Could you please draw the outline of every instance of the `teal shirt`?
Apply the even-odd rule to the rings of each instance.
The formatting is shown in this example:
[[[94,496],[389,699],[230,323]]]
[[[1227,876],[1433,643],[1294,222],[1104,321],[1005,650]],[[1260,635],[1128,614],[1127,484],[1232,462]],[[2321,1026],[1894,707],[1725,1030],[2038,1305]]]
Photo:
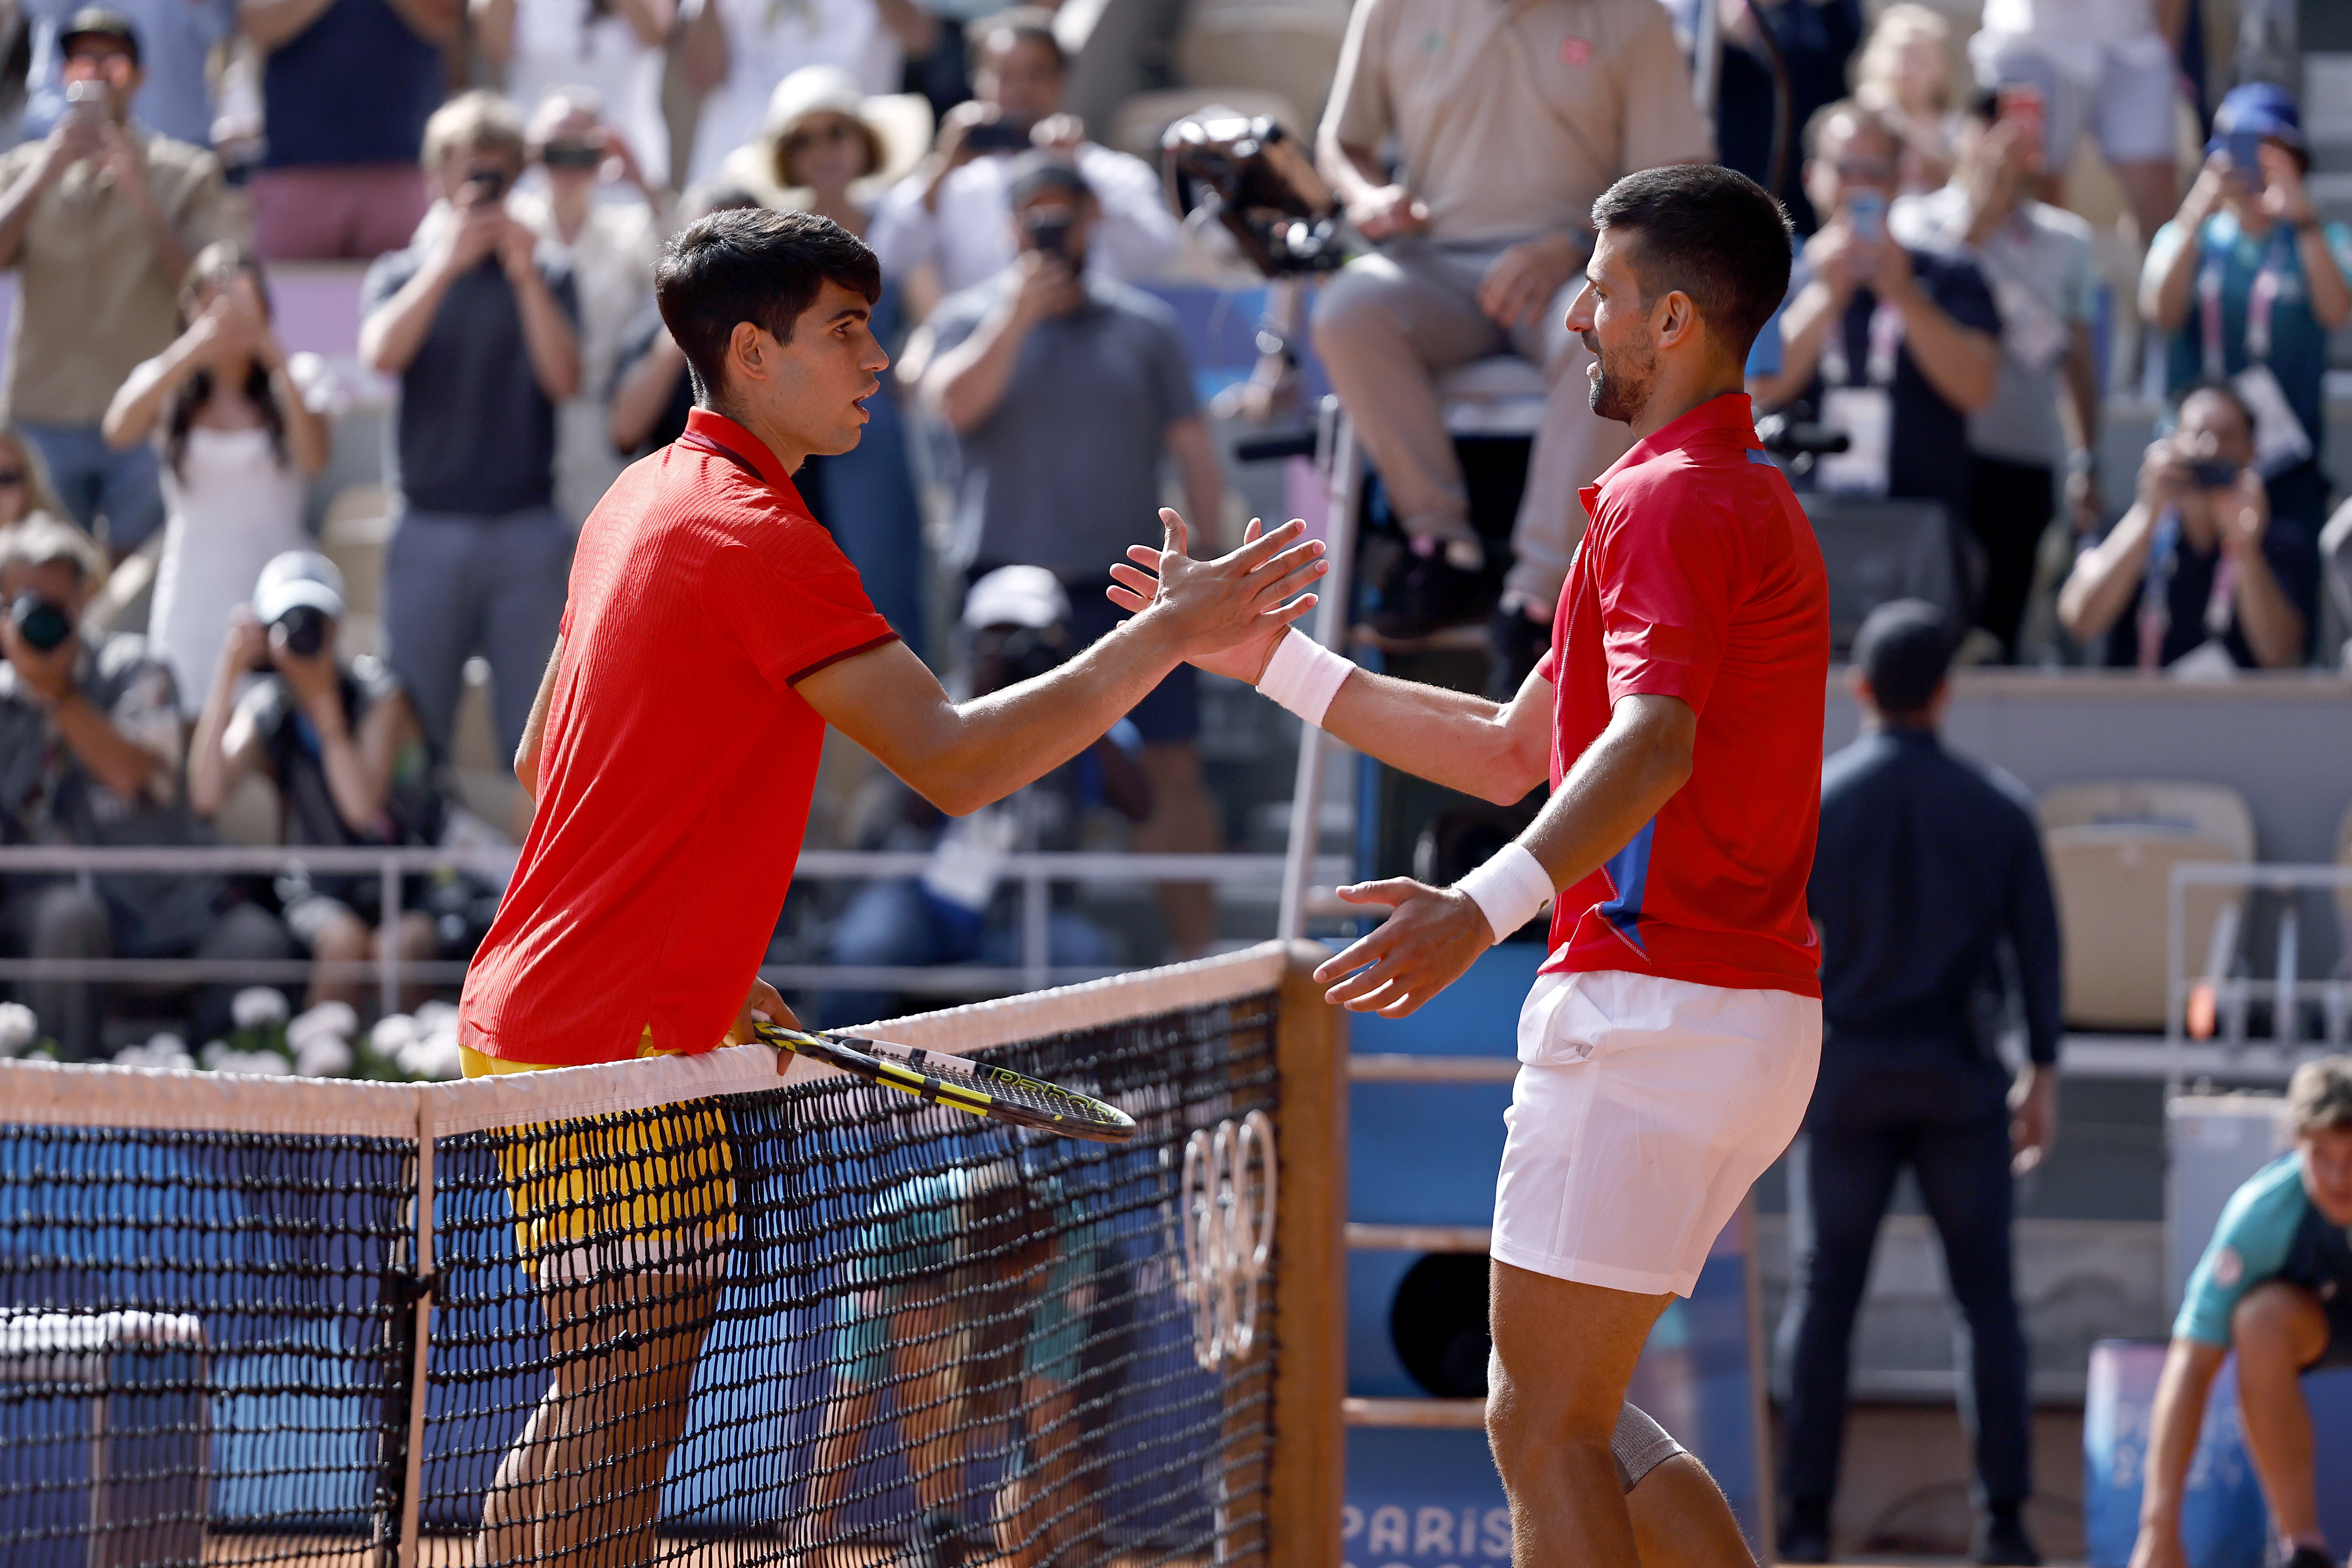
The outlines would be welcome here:
[[[2220,269],[2222,374],[2233,377],[2250,365],[2246,344],[2249,301],[2254,279],[2273,250],[2282,282],[2272,315],[2272,341],[2266,361],[2315,452],[2324,443],[2323,384],[2326,367],[2328,334],[2312,313],[2300,252],[2292,230],[2279,226],[2259,237],[2244,232],[2232,214],[2223,210],[2208,219],[2200,231],[2200,270]],[[2193,289],[2189,315],[2167,344],[2167,393],[2173,398],[2205,375],[2201,298]],[[2186,239],[2177,221],[2163,225],[2150,246],[2144,276],[2158,276]],[[2338,221],[2324,225],[2325,239],[2339,270],[2352,278],[2352,229]]]
[[[2254,1286],[2283,1276],[2303,1228],[2318,1218],[2304,1188],[2301,1154],[2290,1152],[2266,1165],[2239,1188],[2225,1206],[2210,1241],[2190,1278],[2173,1330],[2174,1337],[2226,1348],[2231,1343],[2231,1316],[2238,1303]]]

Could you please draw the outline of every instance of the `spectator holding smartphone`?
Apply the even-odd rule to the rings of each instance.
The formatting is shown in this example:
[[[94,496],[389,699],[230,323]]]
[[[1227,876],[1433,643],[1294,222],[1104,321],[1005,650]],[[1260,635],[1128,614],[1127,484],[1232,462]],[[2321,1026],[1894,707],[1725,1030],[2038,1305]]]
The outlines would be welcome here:
[[[309,406],[272,328],[266,282],[258,260],[241,247],[216,242],[198,256],[182,292],[180,336],[168,349],[134,369],[108,410],[102,433],[118,450],[155,438],[162,455],[167,520],[147,632],[152,651],[171,666],[183,703],[194,705],[210,687],[231,607],[242,600],[263,563],[304,543],[303,511],[307,481],[325,468],[332,439],[326,419]]]
[[[400,382],[397,413],[388,433],[386,468],[394,494],[394,530],[384,564],[383,611],[387,661],[406,688],[436,750],[446,755],[467,659],[480,651],[490,664],[495,726],[509,753],[519,746],[530,703],[563,615],[572,534],[553,504],[556,410],[580,385],[573,277],[507,208],[507,194],[525,165],[523,129],[503,99],[477,90],[436,110],[426,130],[423,160],[448,206],[408,249],[378,258],[365,279],[360,350],[364,361]]]
[[[888,277],[906,280],[908,320],[920,322],[941,296],[975,287],[1000,274],[1014,258],[1009,193],[1012,172],[1023,153],[1037,147],[1069,159],[1093,193],[1099,215],[1086,261],[1093,279],[1134,283],[1160,273],[1174,256],[1181,236],[1156,169],[1143,161],[1088,141],[1083,122],[1062,110],[1069,66],[1049,10],[1022,5],[971,24],[973,99],[943,115],[930,156],[879,204],[868,238]]]
[[[571,268],[579,310],[580,375],[578,391],[558,410],[557,504],[576,528],[618,474],[622,466],[605,437],[604,391],[609,386],[623,336],[642,308],[650,303],[653,268],[672,213],[669,193],[648,176],[622,133],[604,119],[602,102],[589,89],[558,88],[541,100],[529,124],[530,156],[541,178],[513,199],[513,215]]]
[[[2058,470],[2064,469],[2075,530],[2087,532],[2101,518],[2091,463],[2099,418],[2091,334],[2097,279],[2091,229],[2081,217],[2032,197],[2042,155],[2039,97],[2017,98],[2004,91],[1979,93],[1962,119],[1955,177],[1937,191],[1897,200],[1889,213],[1894,235],[1905,244],[1965,257],[1978,265],[2000,310],[2000,360],[1996,396],[1967,420],[1972,468],[1968,524],[1985,553],[1988,572],[1977,622],[2000,640],[2004,658],[2013,662],[2042,540],[2052,519]]]
[[[1850,450],[1818,461],[1813,475],[1821,489],[1943,502],[1956,528],[1968,517],[1970,486],[1966,420],[1993,399],[2000,372],[2000,317],[1980,272],[1966,257],[1908,248],[1889,235],[1886,219],[1896,182],[1901,136],[1877,113],[1847,100],[1821,110],[1806,126],[1806,185],[1816,210],[1830,216],[1802,248],[1782,322],[1783,363],[1778,374],[1755,378],[1759,403],[1775,407],[1801,398],[1816,406],[1822,421],[1849,436]]]
[[[341,574],[331,562],[304,549],[269,559],[231,616],[190,749],[189,795],[196,812],[216,813],[243,777],[265,777],[279,796],[285,843],[332,847],[437,843],[445,813],[422,727],[404,690],[377,659],[343,661],[335,640],[344,608]],[[381,879],[373,874],[311,876],[298,870],[279,879],[287,928],[322,963],[380,957],[394,942],[406,960],[432,959],[439,949],[433,923],[409,895],[396,934],[382,925]],[[323,973],[310,981],[308,1005],[335,999],[361,1005],[367,985],[357,974]]]
[[[2081,554],[2059,593],[2057,609],[2065,630],[2112,666],[2195,676],[2226,675],[2240,668],[2288,668],[2303,663],[2308,629],[2315,621],[2320,563],[2311,536],[2300,529],[2276,526],[2265,488],[2252,464],[2255,454],[2254,413],[2229,383],[2194,386],[2181,401],[2177,428],[2147,447],[2135,502],[2102,540]]]
[[[2255,416],[2256,464],[2267,486],[2273,518],[2315,537],[2326,515],[2329,484],[2315,455],[2325,431],[2323,399],[2328,338],[2352,317],[2352,227],[2319,218],[2305,184],[2309,158],[2294,99],[2275,85],[2253,82],[2231,90],[2219,108],[2206,163],[2174,218],[2157,232],[2141,274],[2141,314],[2165,339],[2167,389],[2173,396],[2200,381],[2228,378]]]
[[[163,523],[157,454],[142,445],[118,450],[104,441],[100,426],[114,393],[140,363],[163,351],[176,334],[179,289],[193,258],[224,226],[220,169],[209,152],[145,130],[131,114],[143,76],[139,33],[117,13],[92,8],[76,13],[61,37],[65,91],[74,106],[47,136],[0,154],[0,262],[18,272],[20,299],[6,363],[5,404],[14,420],[40,450],[56,489],[73,521],[93,532],[103,517],[108,547],[118,558],[144,542]]]

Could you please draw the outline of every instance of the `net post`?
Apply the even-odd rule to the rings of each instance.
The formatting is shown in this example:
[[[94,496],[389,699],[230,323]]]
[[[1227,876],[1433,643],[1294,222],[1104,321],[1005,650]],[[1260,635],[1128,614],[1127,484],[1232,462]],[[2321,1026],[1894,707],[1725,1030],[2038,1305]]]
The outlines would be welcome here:
[[[1277,1149],[1281,1199],[1275,1216],[1277,1290],[1274,1305],[1276,1363],[1268,1560],[1286,1568],[1337,1568],[1342,1560],[1340,1532],[1345,1476],[1346,1248],[1344,1237],[1348,1124],[1346,1015],[1328,1003],[1311,972],[1330,954],[1320,943],[1289,941],[1275,1033],[1281,1133]]]
[[[397,1568],[418,1568],[421,1545],[421,1487],[427,1399],[427,1373],[430,1342],[429,1319],[434,1272],[432,1214],[434,1205],[434,1099],[428,1094],[418,1094],[415,1261],[415,1292],[408,1430],[404,1457],[404,1479],[397,1554]]]

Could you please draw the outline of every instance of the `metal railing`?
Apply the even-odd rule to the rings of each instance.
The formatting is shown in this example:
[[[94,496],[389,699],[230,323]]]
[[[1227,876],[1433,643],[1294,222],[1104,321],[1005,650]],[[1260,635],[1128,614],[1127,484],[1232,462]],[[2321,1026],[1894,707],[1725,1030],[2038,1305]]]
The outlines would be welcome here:
[[[1220,887],[1281,887],[1286,858],[1271,854],[1134,854],[1119,852],[1009,852],[1000,864],[1002,880],[1021,887],[1017,962],[1010,965],[874,966],[762,965],[761,975],[781,988],[836,987],[898,991],[919,994],[974,994],[1036,989],[1118,972],[1110,968],[1057,966],[1050,963],[1049,927],[1053,885],[1208,881]],[[425,847],[0,847],[0,877],[130,874],[274,874],[299,868],[318,875],[376,874],[382,880],[382,927],[396,930],[403,910],[404,878],[451,869],[503,887],[515,863],[514,851]],[[313,976],[375,978],[383,1012],[396,1012],[403,983],[449,984],[464,978],[465,961],[403,959],[394,942],[380,958],[343,961],[123,958],[92,959],[0,959],[0,982],[37,980],[170,985],[211,982],[297,984]],[[918,877],[931,861],[927,851],[810,850],[798,858],[793,880],[841,881]],[[1317,870],[1335,879],[1348,870],[1344,856],[1318,860]]]
[[[2352,891],[2352,864],[2189,863],[2173,865],[2168,886],[2166,1024],[2170,1088],[2178,1091],[2189,1032],[2188,1007],[2199,987],[2212,985],[2224,1042],[2234,1047],[2245,1045],[2245,1010],[2254,1003],[2269,1004],[2273,1010],[2273,1047],[2284,1057],[2315,1046],[2341,1049],[2352,1037],[2352,977],[2341,968],[2326,978],[2305,978],[2302,973],[2303,921],[2296,894],[2315,890]],[[2193,887],[2233,888],[2280,896],[2280,914],[2270,974],[2237,974],[2245,913],[2239,903],[2225,903],[2217,913],[2201,963],[2192,974],[2187,956],[2189,889]],[[2321,1009],[2321,1032],[2316,1041],[2304,1037],[2305,1005]]]

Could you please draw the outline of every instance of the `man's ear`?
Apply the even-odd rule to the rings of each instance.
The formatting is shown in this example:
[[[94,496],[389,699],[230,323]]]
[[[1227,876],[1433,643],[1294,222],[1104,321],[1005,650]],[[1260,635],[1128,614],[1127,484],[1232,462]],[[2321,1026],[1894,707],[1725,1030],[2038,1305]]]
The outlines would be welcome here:
[[[731,379],[738,378],[748,381],[765,381],[771,373],[768,357],[774,345],[769,334],[750,321],[736,322],[730,335],[726,358]]]
[[[1675,348],[1692,341],[1698,327],[1699,319],[1694,303],[1685,292],[1675,289],[1658,299],[1653,309],[1653,326],[1656,342],[1660,348]]]

